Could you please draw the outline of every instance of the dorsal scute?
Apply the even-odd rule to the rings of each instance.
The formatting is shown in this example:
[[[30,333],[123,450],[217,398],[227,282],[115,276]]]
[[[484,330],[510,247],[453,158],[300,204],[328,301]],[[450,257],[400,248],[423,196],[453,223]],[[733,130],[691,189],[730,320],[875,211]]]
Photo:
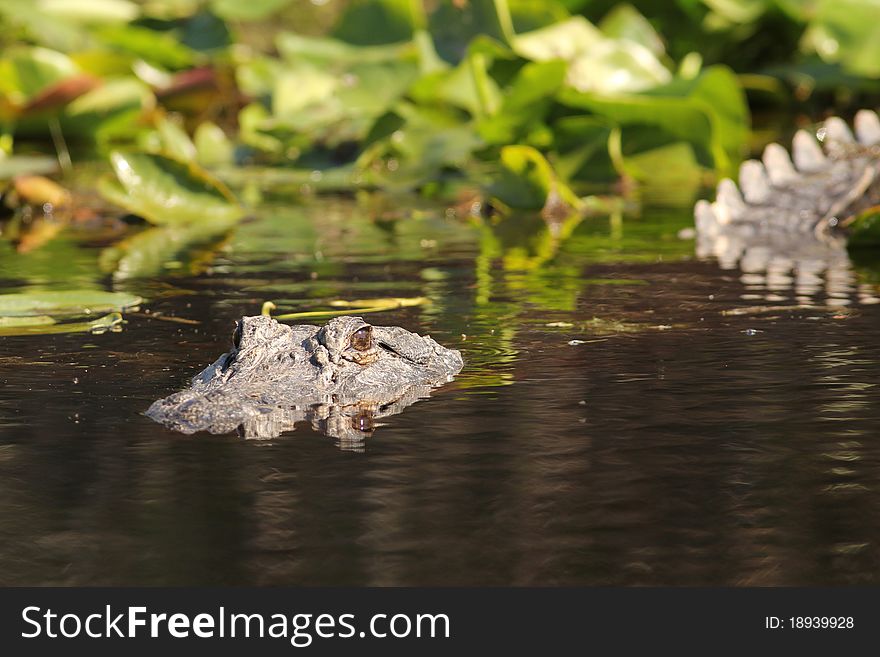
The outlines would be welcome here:
[[[766,146],[762,158],[767,173],[773,186],[780,186],[788,184],[797,179],[798,175],[791,160],[787,151],[779,143],[772,143]]]
[[[824,153],[815,136],[804,130],[798,130],[794,137],[792,147],[792,156],[795,166],[799,171],[809,173],[820,171],[828,166],[828,161]]]
[[[740,188],[746,201],[751,204],[758,204],[766,202],[769,198],[772,192],[771,184],[764,167],[762,163],[756,160],[748,160],[742,163],[739,173]]]
[[[778,143],[767,144],[760,161],[748,160],[741,165],[738,185],[729,180],[722,180],[718,185],[715,202],[694,208],[698,224],[718,230],[727,224],[754,225],[763,230],[789,233],[824,229],[845,224],[846,219],[869,207],[880,202],[880,118],[874,111],[862,110],[854,116],[854,131],[839,117],[829,117],[815,133],[800,129],[793,138],[791,153]]]
[[[735,182],[729,178],[725,178],[720,181],[717,188],[716,200],[713,206],[713,210],[720,223],[725,224],[735,221],[741,220],[747,211],[748,207],[743,198]]]
[[[824,121],[824,142],[830,146],[834,144],[848,145],[855,142],[853,134],[846,122],[839,117],[833,116]]]
[[[856,135],[859,142],[865,146],[873,146],[880,145],[880,119],[875,111],[863,109],[856,113],[854,120],[854,126]]]

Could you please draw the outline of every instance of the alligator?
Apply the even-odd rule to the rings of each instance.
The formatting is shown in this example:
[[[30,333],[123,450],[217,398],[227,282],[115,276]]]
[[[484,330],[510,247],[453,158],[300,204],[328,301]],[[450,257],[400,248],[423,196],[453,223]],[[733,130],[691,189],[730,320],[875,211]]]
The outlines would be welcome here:
[[[698,257],[715,257],[724,269],[738,268],[762,278],[768,289],[780,291],[793,284],[798,300],[805,304],[824,285],[830,299],[845,304],[853,282],[847,247],[848,229],[859,214],[880,205],[880,119],[874,111],[861,110],[854,117],[854,135],[845,121],[838,117],[827,118],[814,134],[802,129],[794,135],[791,155],[778,143],[767,145],[761,161],[749,160],[741,165],[738,185],[728,178],[719,182],[715,202],[698,201],[694,209]],[[874,295],[863,295],[866,302],[874,302]]]
[[[203,431],[217,434],[236,431],[245,438],[272,438],[293,429],[297,422],[308,421],[318,431],[337,439],[343,448],[357,449],[376,427],[376,420],[402,412],[404,408],[428,396],[431,390],[449,381],[463,368],[461,352],[443,347],[429,336],[422,336],[399,327],[372,326],[358,316],[335,317],[324,326],[283,324],[266,315],[244,317],[236,323],[232,348],[193,378],[190,387],[153,403],[145,415],[169,428],[188,434]]]

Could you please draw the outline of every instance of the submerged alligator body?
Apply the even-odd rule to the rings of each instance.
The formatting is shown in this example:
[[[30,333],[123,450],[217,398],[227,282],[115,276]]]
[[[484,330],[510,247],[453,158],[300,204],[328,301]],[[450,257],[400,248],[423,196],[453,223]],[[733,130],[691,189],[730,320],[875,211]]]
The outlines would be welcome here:
[[[193,378],[191,387],[154,402],[146,413],[150,418],[182,433],[205,431],[216,433],[237,431],[249,438],[271,438],[293,429],[296,422],[310,421],[315,429],[338,439],[342,446],[354,448],[373,431],[376,419],[400,413],[404,408],[429,395],[431,389],[450,381],[463,367],[460,352],[443,347],[428,336],[421,336],[398,327],[371,326],[359,317],[341,317],[330,320],[324,327],[308,325],[288,326],[264,315],[240,319],[233,337],[233,348]]]
[[[880,204],[880,120],[874,111],[862,110],[855,115],[853,134],[846,122],[837,117],[828,118],[814,135],[802,129],[794,137],[791,156],[780,144],[770,144],[765,150],[761,161],[751,160],[742,163],[739,174],[739,185],[728,179],[720,181],[714,203],[699,201],[695,207],[698,257],[716,257],[724,269],[738,268],[763,280],[766,289],[780,291],[793,287],[798,301],[808,304],[814,295],[824,289],[830,299],[844,303],[853,290],[853,276],[846,246],[848,226],[859,213]],[[873,295],[859,292],[866,302],[876,302]]]

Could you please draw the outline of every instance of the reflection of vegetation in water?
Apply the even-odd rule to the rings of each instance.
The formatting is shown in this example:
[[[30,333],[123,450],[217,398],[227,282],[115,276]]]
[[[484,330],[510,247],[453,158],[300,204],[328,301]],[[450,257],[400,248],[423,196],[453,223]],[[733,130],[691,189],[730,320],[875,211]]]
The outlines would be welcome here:
[[[585,284],[600,284],[603,280],[583,280],[582,275],[583,266],[590,262],[634,262],[687,257],[692,254],[692,243],[678,237],[678,230],[690,225],[690,212],[661,210],[642,218],[628,217],[624,220],[620,214],[584,219],[574,215],[560,224],[545,221],[537,215],[524,215],[490,224],[481,223],[481,249],[477,261],[477,303],[483,306],[490,304],[492,298],[510,296],[537,309],[569,311],[574,309],[577,297]],[[626,281],[606,281],[608,285]]]
[[[578,287],[573,285],[577,272],[573,268],[550,264],[560,246],[583,220],[580,215],[572,215],[560,222],[547,222],[537,214],[519,214],[511,217],[505,217],[496,222],[480,221],[480,251],[476,264],[478,275],[477,302],[483,305],[500,292],[505,295],[512,294],[522,301],[547,309],[572,310]],[[494,263],[498,263],[503,276],[501,282],[493,275]],[[496,289],[500,283],[504,290]]]
[[[643,217],[623,217],[620,213],[586,218],[576,215],[557,223],[545,221],[539,214],[522,214],[497,220],[473,220],[479,231],[479,252],[475,257],[475,321],[480,333],[467,337],[471,344],[477,344],[468,363],[472,376],[466,371],[458,378],[467,386],[490,386],[513,382],[513,375],[503,367],[516,359],[518,330],[522,325],[546,326],[562,312],[571,316],[576,312],[579,298],[586,287],[598,285],[645,285],[643,280],[586,278],[583,269],[591,263],[612,262],[647,262],[690,257],[693,252],[693,242],[677,237],[680,230],[691,225],[690,210],[648,210]],[[597,318],[556,323],[588,335],[603,335],[644,330],[643,326],[613,318]]]
[[[164,275],[177,271],[189,274],[199,273],[210,265],[232,227],[230,221],[221,220],[174,226],[159,226],[146,229],[120,241],[102,251],[97,262],[103,272],[110,273],[118,280]]]
[[[0,237],[0,281],[5,285],[17,283],[44,289],[55,289],[73,286],[82,287],[96,283],[101,275],[95,265],[94,254],[81,247],[74,236],[62,230],[53,239],[37,249],[23,253],[17,252],[13,243]]]
[[[875,287],[880,286],[880,255],[876,250],[868,249],[854,249],[849,252],[851,262],[860,278],[866,283]]]

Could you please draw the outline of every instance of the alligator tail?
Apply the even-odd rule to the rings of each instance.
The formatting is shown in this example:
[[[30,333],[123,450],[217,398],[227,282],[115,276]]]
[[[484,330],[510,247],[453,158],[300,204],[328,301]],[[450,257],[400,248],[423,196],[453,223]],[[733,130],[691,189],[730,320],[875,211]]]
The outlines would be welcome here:
[[[698,231],[707,236],[716,235],[732,224],[755,233],[770,232],[804,233],[813,232],[819,237],[843,229],[861,212],[880,203],[880,119],[874,111],[860,110],[854,118],[855,136],[845,121],[837,117],[828,118],[814,134],[799,129],[793,140],[791,157],[781,145],[773,143],[766,147],[761,160],[748,160],[742,164],[739,174],[739,188],[730,178],[719,181],[715,202],[698,201],[695,207],[695,219]]]

